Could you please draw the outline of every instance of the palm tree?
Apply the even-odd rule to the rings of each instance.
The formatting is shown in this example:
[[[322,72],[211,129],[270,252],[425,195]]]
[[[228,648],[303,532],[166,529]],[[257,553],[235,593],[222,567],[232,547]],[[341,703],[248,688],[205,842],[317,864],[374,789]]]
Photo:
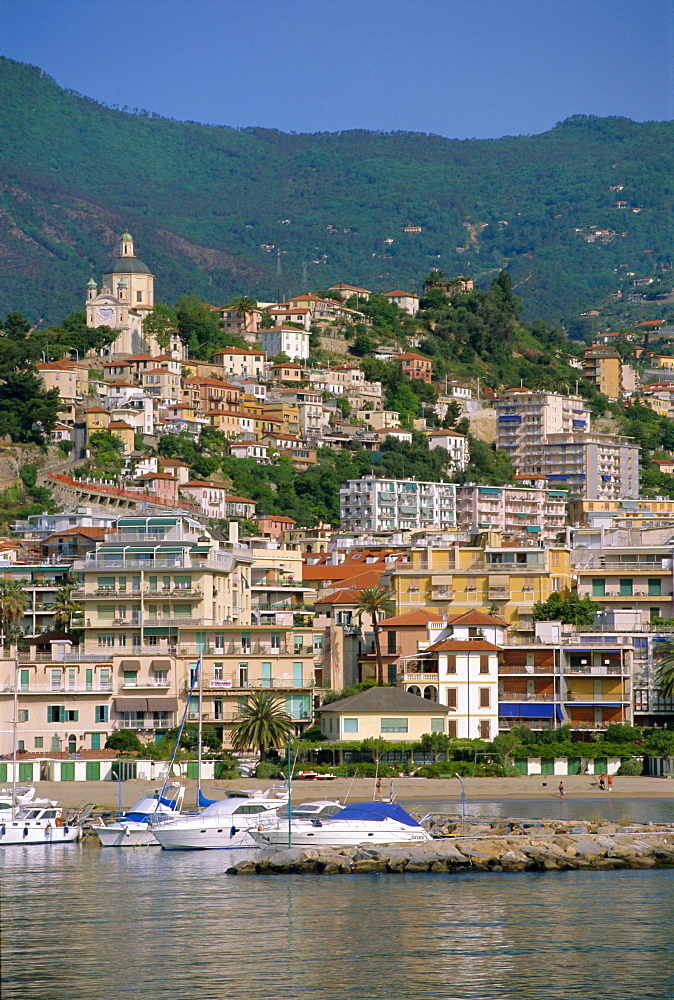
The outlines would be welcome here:
[[[655,679],[657,690],[663,698],[670,698],[674,697],[674,646],[670,640],[664,643],[657,645],[662,647],[658,652],[658,657],[659,661],[656,668]]]
[[[72,626],[72,619],[83,612],[83,605],[73,599],[73,593],[77,588],[77,584],[66,584],[57,592],[52,609],[54,620],[54,624],[59,628],[65,631],[69,631]]]
[[[256,692],[248,696],[246,705],[240,709],[240,718],[233,726],[231,737],[232,746],[236,750],[243,751],[251,747],[259,751],[261,761],[265,760],[268,750],[284,743],[293,730],[293,723],[290,717],[280,706],[279,701],[270,694],[263,692]]]
[[[14,580],[9,579],[0,582],[0,623],[2,627],[2,635],[3,645],[10,643],[16,634],[16,624],[22,619],[29,600],[20,583]]]
[[[235,309],[237,313],[243,316],[243,328],[245,332],[248,329],[246,317],[250,315],[257,310],[257,301],[249,296],[241,295],[235,298],[226,308]]]
[[[366,614],[370,615],[374,633],[377,662],[377,685],[384,686],[384,672],[380,641],[380,630],[379,621],[395,613],[395,602],[390,592],[384,587],[372,587],[361,590],[358,605],[359,616]]]

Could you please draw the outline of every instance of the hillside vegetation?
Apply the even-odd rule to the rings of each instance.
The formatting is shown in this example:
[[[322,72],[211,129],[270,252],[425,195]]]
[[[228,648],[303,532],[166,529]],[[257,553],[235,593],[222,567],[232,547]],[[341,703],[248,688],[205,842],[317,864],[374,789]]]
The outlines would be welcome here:
[[[188,290],[220,305],[238,291],[269,299],[346,280],[378,291],[415,287],[417,276],[437,266],[449,274],[469,273],[485,288],[504,265],[528,302],[528,316],[569,323],[613,291],[621,275],[655,273],[671,259],[671,124],[574,116],[541,135],[462,141],[415,133],[350,132],[298,135],[253,128],[240,130],[180,122],[112,109],[63,89],[36,68],[0,58],[0,87],[3,126],[0,132],[0,257],[3,263],[0,314],[19,309],[33,322],[53,323],[81,306],[86,280],[107,265],[122,227],[132,229],[140,256],[157,275],[157,298],[171,302]],[[408,225],[421,226],[422,232],[403,232]]]

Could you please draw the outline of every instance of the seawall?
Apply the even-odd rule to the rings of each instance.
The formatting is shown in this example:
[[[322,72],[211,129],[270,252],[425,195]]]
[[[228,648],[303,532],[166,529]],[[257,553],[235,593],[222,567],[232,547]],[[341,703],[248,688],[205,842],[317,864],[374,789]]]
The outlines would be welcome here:
[[[670,826],[629,827],[629,832],[604,823],[596,832],[585,831],[572,833],[550,827],[541,827],[532,833],[486,834],[441,837],[422,843],[396,845],[319,848],[291,848],[263,854],[228,868],[227,875],[287,873],[337,874],[427,872],[450,873],[470,870],[504,872],[585,870],[602,870],[622,868],[643,869],[674,866],[674,829]]]

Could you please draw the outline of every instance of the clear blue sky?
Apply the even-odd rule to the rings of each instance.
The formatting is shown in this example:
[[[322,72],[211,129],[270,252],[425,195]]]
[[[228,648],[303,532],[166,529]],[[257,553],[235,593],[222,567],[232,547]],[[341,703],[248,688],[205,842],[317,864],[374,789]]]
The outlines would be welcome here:
[[[41,67],[61,84],[107,104],[143,108],[179,119],[234,126],[258,125],[288,131],[334,131],[356,128],[431,132],[458,138],[538,133],[571,114],[622,115],[639,121],[674,118],[674,0],[103,0],[0,0],[0,54]]]

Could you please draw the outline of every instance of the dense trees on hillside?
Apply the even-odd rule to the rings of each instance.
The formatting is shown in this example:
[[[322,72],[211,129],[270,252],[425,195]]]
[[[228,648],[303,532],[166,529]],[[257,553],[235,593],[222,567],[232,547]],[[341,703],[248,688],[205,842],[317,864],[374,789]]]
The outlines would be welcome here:
[[[217,305],[240,293],[269,299],[302,291],[304,267],[311,287],[349,281],[380,291],[408,287],[413,277],[436,265],[450,275],[469,272],[485,284],[506,261],[516,287],[525,282],[530,315],[569,321],[615,289],[619,268],[637,272],[668,262],[672,197],[671,124],[576,116],[539,135],[466,142],[421,134],[353,131],[295,136],[258,128],[235,130],[122,113],[63,90],[38,69],[3,59],[0,63],[3,115],[0,150],[5,186],[0,193],[0,205],[30,240],[3,234],[16,264],[4,272],[0,309],[21,308],[35,321],[42,315],[50,321],[78,305],[91,269],[107,264],[98,233],[130,225],[142,256],[157,276],[160,298],[171,303],[186,289]],[[623,197],[640,212],[617,212],[614,185],[624,185]],[[589,240],[590,227],[608,230],[607,239]],[[120,162],[119,149],[133,149],[133,161]],[[277,275],[274,247],[281,250],[282,273]],[[403,232],[412,221],[422,232]]]

